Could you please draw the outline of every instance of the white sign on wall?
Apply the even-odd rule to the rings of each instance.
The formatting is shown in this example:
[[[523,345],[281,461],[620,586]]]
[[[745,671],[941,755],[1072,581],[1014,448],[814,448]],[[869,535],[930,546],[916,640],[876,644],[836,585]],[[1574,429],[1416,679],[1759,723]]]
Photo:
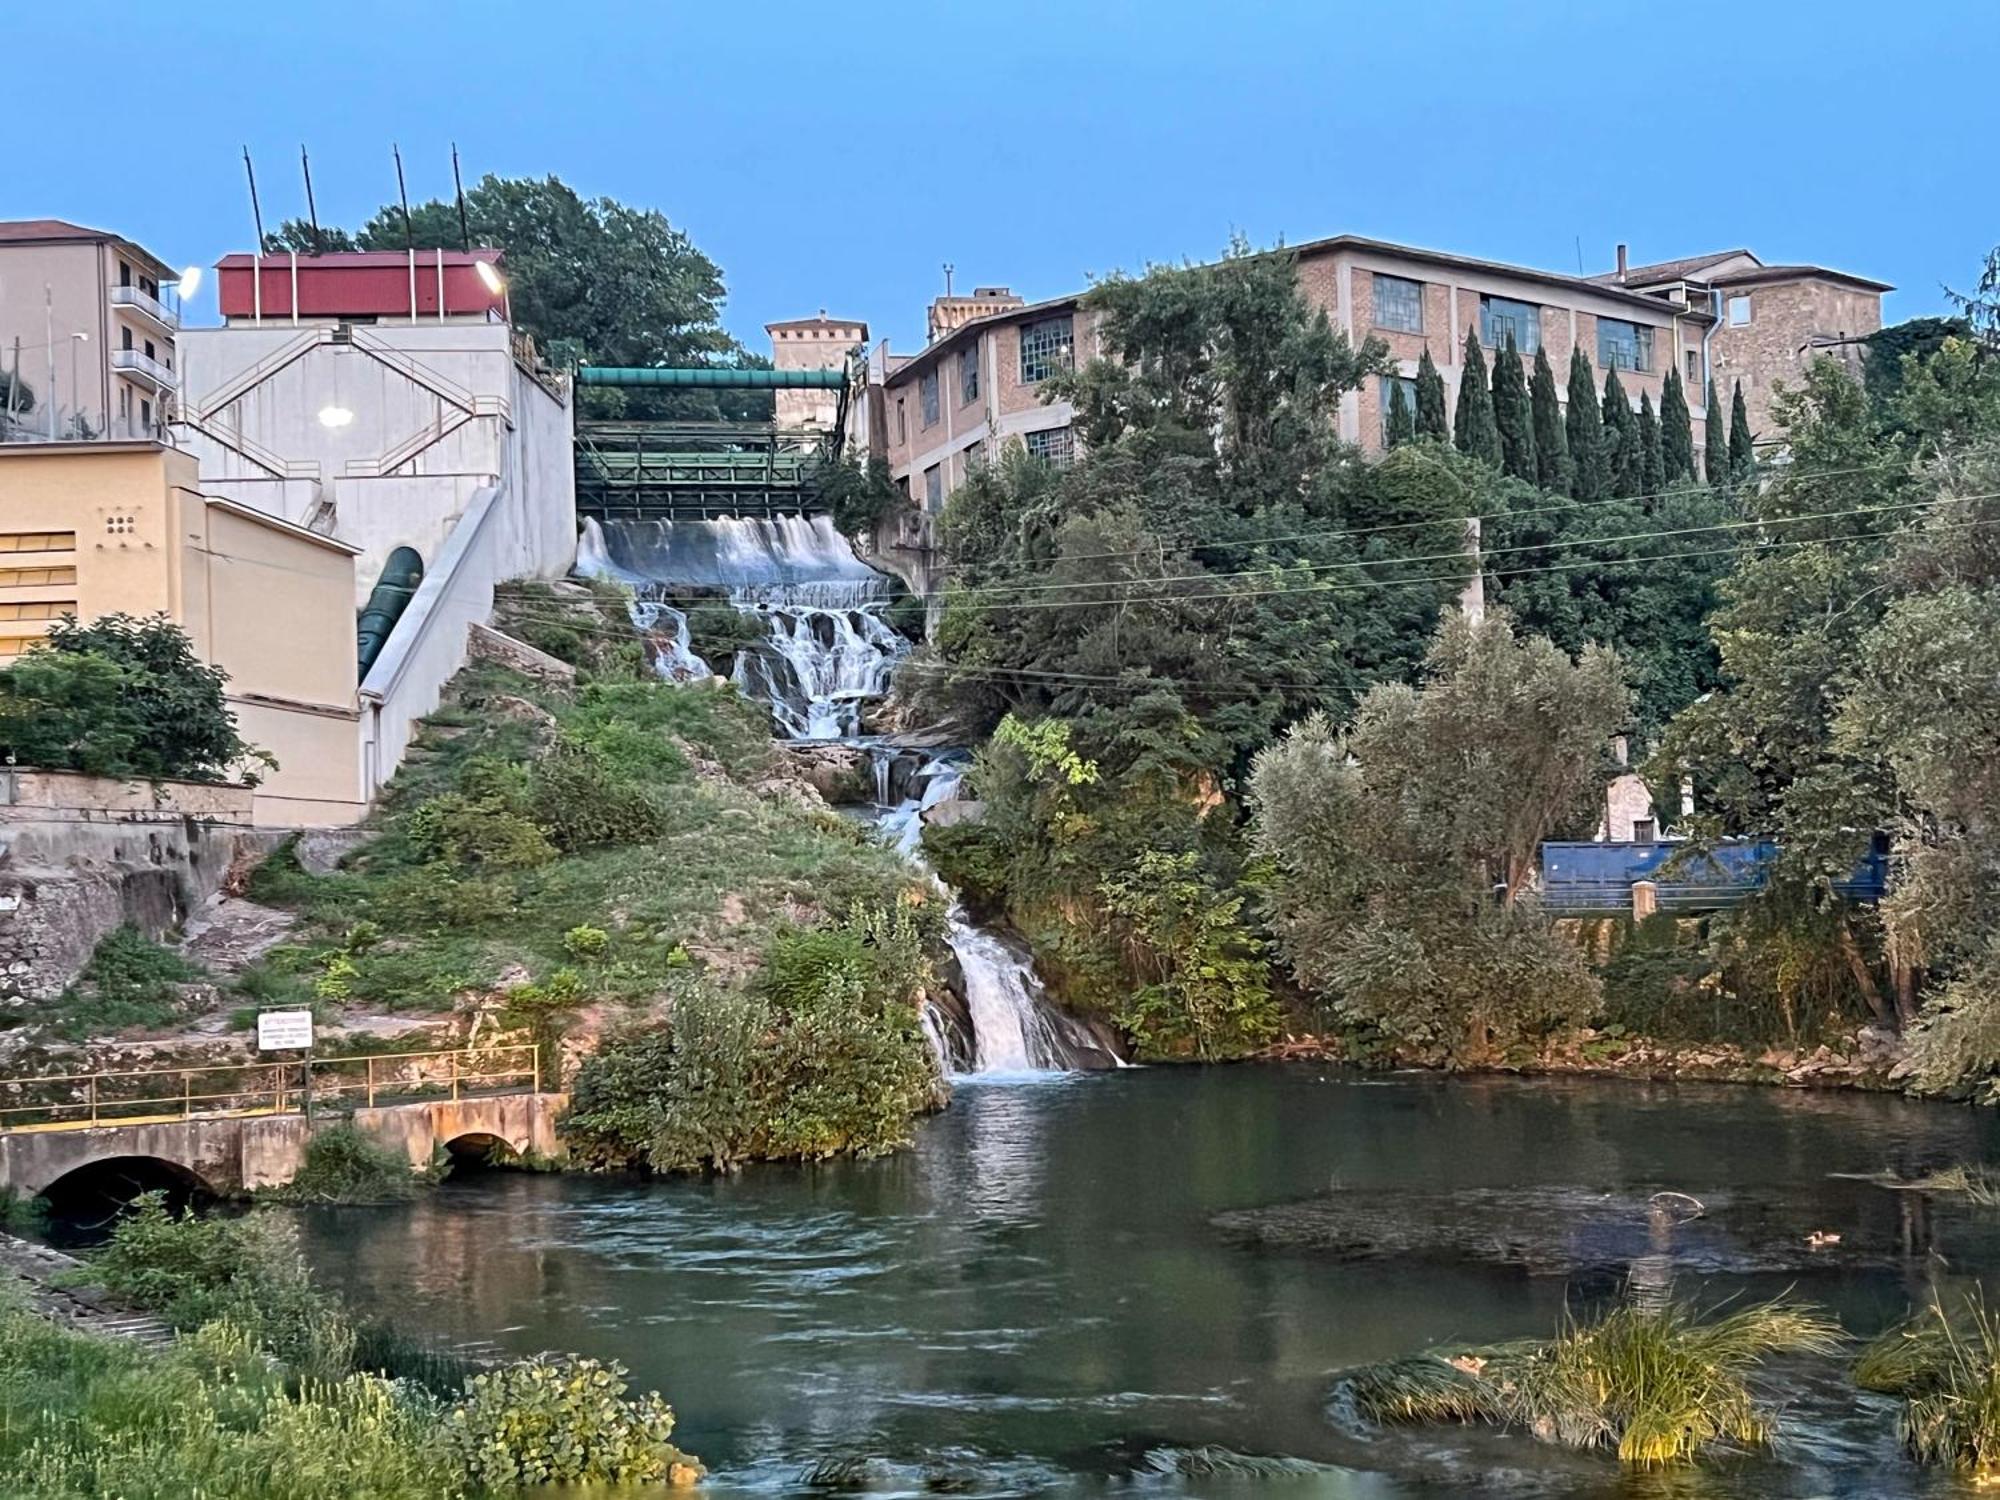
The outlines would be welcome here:
[[[257,1019],[258,1050],[310,1049],[313,1042],[313,1027],[312,1012],[308,1009],[260,1012]]]

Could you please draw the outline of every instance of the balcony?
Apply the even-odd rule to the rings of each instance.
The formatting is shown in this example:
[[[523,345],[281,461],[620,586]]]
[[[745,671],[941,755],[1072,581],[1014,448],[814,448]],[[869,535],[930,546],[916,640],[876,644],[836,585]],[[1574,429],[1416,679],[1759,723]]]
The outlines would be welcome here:
[[[135,285],[121,285],[110,288],[109,300],[113,306],[129,310],[169,335],[178,331],[179,321],[177,313],[169,309],[155,297]]]
[[[137,350],[117,349],[111,352],[111,366],[115,372],[148,382],[161,392],[174,390],[177,386],[177,376],[171,368]]]

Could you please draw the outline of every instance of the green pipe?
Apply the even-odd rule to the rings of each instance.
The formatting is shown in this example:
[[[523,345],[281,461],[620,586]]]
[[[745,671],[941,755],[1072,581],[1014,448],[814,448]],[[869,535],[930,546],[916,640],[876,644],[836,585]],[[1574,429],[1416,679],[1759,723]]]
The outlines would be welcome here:
[[[795,370],[647,367],[606,367],[583,365],[576,372],[579,384],[600,386],[756,389],[840,389],[847,384],[846,372],[836,369],[807,369]]]
[[[389,555],[382,573],[358,619],[357,633],[359,677],[365,679],[423,578],[424,566],[420,555],[409,546],[399,546]]]

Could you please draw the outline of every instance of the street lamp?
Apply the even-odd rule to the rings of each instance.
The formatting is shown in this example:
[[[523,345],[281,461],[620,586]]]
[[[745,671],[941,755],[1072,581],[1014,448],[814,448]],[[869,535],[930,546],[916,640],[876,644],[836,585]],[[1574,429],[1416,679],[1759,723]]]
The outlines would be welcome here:
[[[79,370],[79,346],[90,338],[86,332],[77,331],[71,334],[72,374],[72,397],[73,403],[72,424],[77,436],[83,437],[82,406],[82,395]]]

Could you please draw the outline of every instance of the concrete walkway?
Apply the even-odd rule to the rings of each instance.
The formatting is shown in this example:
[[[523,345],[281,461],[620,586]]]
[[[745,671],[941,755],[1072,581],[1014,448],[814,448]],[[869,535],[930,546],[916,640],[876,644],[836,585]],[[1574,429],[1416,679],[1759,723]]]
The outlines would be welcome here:
[[[20,1283],[29,1309],[59,1325],[89,1334],[130,1339],[159,1350],[174,1343],[175,1332],[162,1320],[127,1309],[95,1288],[60,1284],[84,1268],[84,1263],[53,1249],[0,1233],[0,1276]]]

